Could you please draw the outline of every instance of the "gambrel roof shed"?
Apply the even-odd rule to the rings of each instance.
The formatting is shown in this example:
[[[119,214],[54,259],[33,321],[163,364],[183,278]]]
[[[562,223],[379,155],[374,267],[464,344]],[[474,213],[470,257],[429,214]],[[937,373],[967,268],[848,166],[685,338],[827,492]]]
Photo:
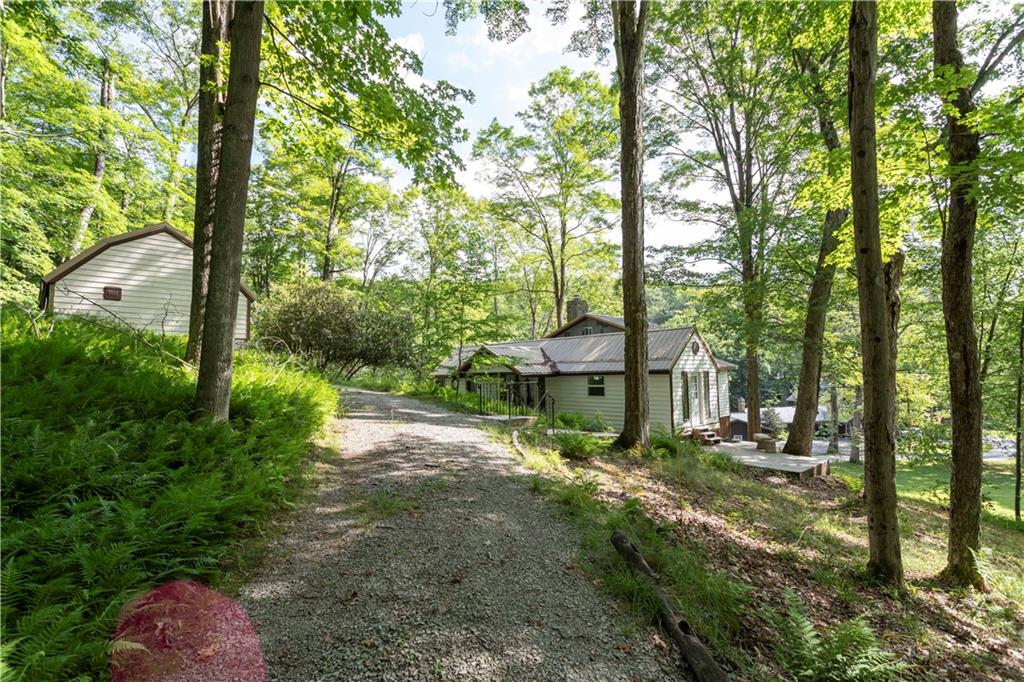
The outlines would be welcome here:
[[[62,315],[81,314],[120,320],[134,327],[159,333],[187,335],[191,302],[193,243],[189,237],[165,223],[157,223],[134,231],[105,238],[43,276],[38,306]],[[249,338],[251,304],[255,299],[253,292],[243,284],[240,289],[235,331],[236,339]]]

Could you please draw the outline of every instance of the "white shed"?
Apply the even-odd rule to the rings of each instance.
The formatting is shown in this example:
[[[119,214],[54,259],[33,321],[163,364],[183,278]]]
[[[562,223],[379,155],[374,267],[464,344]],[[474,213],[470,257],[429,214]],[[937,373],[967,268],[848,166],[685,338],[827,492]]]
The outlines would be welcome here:
[[[135,328],[168,335],[188,335],[191,300],[193,253],[191,239],[166,223],[159,223],[134,231],[106,238],[68,260],[43,277],[39,306],[59,315],[90,315],[123,321]],[[249,338],[251,304],[256,298],[246,286],[241,285],[235,328],[235,339],[242,340]]]

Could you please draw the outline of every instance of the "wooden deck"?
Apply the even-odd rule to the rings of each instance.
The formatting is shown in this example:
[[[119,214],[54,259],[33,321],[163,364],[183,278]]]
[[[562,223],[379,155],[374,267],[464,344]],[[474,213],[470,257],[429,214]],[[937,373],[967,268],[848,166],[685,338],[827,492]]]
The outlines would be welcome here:
[[[755,443],[747,441],[737,442],[725,442],[712,447],[746,466],[765,469],[796,476],[802,480],[814,476],[829,475],[829,458],[822,456],[797,456],[778,453],[767,453],[758,450]]]

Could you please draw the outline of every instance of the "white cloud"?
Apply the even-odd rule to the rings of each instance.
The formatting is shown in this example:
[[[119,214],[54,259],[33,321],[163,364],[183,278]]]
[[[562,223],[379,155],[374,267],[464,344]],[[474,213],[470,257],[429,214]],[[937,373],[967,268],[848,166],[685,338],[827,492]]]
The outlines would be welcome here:
[[[422,59],[425,52],[425,39],[421,33],[413,33],[399,37],[393,39],[395,43],[402,47],[411,51]]]
[[[529,85],[511,85],[506,88],[505,95],[506,99],[516,113],[526,108],[530,104]]]
[[[415,32],[399,37],[393,38],[393,42],[402,47],[409,50],[417,55],[422,60],[425,53],[425,41],[424,37],[421,33]],[[422,76],[409,70],[403,70],[403,77],[407,84],[414,88],[418,88],[422,85],[426,85],[431,86],[436,85],[436,81]]]

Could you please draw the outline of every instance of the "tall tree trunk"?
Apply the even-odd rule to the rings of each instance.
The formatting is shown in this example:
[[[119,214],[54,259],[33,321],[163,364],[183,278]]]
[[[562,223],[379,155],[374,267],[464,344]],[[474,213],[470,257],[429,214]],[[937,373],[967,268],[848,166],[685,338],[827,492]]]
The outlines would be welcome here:
[[[204,0],[201,6],[203,14],[201,44],[200,79],[197,120],[198,130],[193,241],[193,261],[189,332],[185,358],[194,363],[200,360],[209,283],[211,246],[221,154],[221,142],[225,97],[221,64],[223,47],[229,42],[231,19],[235,0]]]
[[[622,213],[623,289],[625,326],[624,427],[615,444],[622,448],[650,448],[647,341],[648,333],[647,311],[645,302],[643,168],[643,121],[642,117],[644,46],[649,0],[621,0],[612,3],[616,58],[620,89],[619,97],[621,146],[620,168]]]
[[[835,266],[827,261],[838,244],[837,233],[849,214],[849,209],[828,210],[824,219],[818,257],[809,293],[803,338],[801,365],[793,420],[783,453],[810,456],[818,407],[823,336],[827,311],[834,279]],[[819,131],[827,151],[834,152],[840,148],[839,135],[831,115],[831,102],[818,79],[817,64],[814,59],[804,58],[801,63],[814,79],[813,91],[814,97],[813,103],[818,115]]]
[[[747,408],[748,437],[752,439],[753,435],[762,431],[759,389],[759,344],[761,333],[763,298],[759,290],[758,276],[754,265],[752,235],[743,231],[749,228],[745,225],[746,213],[740,210],[737,214],[737,224],[741,234],[740,240],[741,250],[741,281],[744,311],[744,320]]]
[[[849,459],[850,463],[860,463],[861,459],[861,451],[862,408],[863,390],[859,384],[855,390],[853,409],[853,413],[850,424],[850,437],[851,441]]]
[[[264,5],[262,0],[237,4],[231,23],[230,57],[227,95],[223,120],[222,141],[210,259],[210,270],[196,398],[197,411],[218,421],[227,420],[229,412],[233,358],[234,331],[241,278],[242,249],[259,83],[260,51]]]
[[[839,394],[838,389],[833,383],[830,387],[830,407],[829,411],[830,421],[830,425],[829,442],[827,450],[828,454],[839,454]]]
[[[100,127],[97,137],[98,141],[95,154],[93,174],[94,182],[94,194],[80,212],[77,226],[71,240],[68,256],[69,258],[81,250],[88,232],[89,223],[96,208],[96,198],[102,190],[102,185],[107,159],[107,126],[105,122]],[[114,79],[109,58],[103,58],[102,63],[102,70],[99,101],[100,107],[108,110],[112,109],[114,97]]]
[[[903,578],[895,480],[895,388],[892,381],[889,309],[887,303],[885,276],[882,265],[878,204],[875,114],[875,85],[877,50],[877,7],[875,2],[853,1],[849,28],[849,108],[851,139],[851,174],[855,253],[858,281],[864,390],[865,487],[867,502],[869,553],[868,570],[878,578],[903,589]]]
[[[1022,303],[1020,324],[1018,340],[1018,358],[1016,382],[1016,405],[1015,409],[1016,423],[1015,446],[1015,483],[1014,506],[1016,521],[1021,521],[1022,451],[1022,439],[1024,439],[1024,424],[1022,424],[1022,412],[1024,412],[1024,365],[1024,303]]]
[[[351,165],[351,156],[349,155],[343,163],[339,163],[335,172],[331,179],[331,192],[328,218],[325,228],[324,252],[319,275],[322,281],[329,281],[333,278],[334,270],[334,257],[332,251],[335,244],[342,187],[347,176]]]
[[[822,345],[827,311],[834,279],[835,266],[827,261],[838,244],[837,233],[848,216],[848,209],[835,209],[827,212],[824,222],[818,257],[809,293],[804,329],[800,372],[797,391],[797,400],[792,424],[783,452],[798,455],[810,455],[818,408],[820,380],[820,369],[822,362]],[[838,136],[836,136],[836,148],[838,148]]]
[[[982,404],[979,355],[973,312],[972,261],[976,230],[977,201],[974,195],[977,182],[976,162],[980,152],[979,135],[968,127],[967,120],[974,108],[970,86],[960,85],[952,94],[956,113],[946,116],[946,142],[951,173],[946,221],[943,227],[941,268],[942,274],[942,298],[945,321],[952,419],[952,464],[947,565],[942,577],[958,586],[972,585],[984,590],[984,581],[977,567],[974,554],[980,547],[981,480],[982,456],[981,440]],[[957,8],[954,1],[933,1],[934,63],[940,79],[950,72],[959,76],[963,68],[963,60],[957,44]]]

